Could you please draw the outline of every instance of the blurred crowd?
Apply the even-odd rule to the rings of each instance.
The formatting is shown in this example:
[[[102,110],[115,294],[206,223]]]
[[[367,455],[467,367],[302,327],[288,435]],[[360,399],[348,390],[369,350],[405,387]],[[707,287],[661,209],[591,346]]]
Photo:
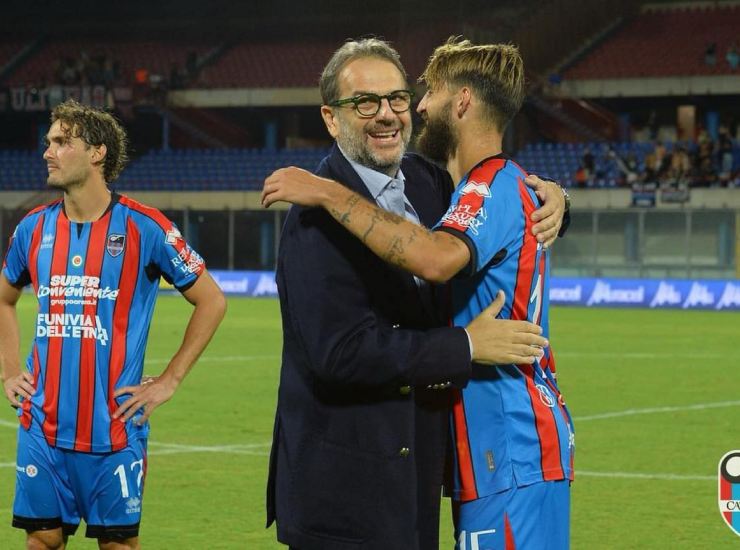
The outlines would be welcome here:
[[[734,41],[728,47],[725,53],[724,58],[731,70],[735,71],[740,63],[740,53],[737,45]],[[707,46],[704,52],[704,61],[707,66],[713,67],[717,66],[718,58],[717,53],[717,45],[714,41]]]
[[[51,84],[90,86],[102,85],[108,88],[112,87],[121,77],[120,62],[108,53],[100,52],[91,55],[85,50],[81,50],[77,58],[66,56],[57,60],[54,67],[53,76],[54,80]]]
[[[653,142],[652,150],[641,159],[633,152],[623,156],[607,145],[602,151],[595,152],[590,149],[585,149],[578,169],[574,177],[575,186],[584,188],[595,186],[608,175],[616,175],[617,185],[624,186],[646,183],[654,183],[662,187],[688,188],[693,187],[740,187],[740,167],[736,161],[734,150],[735,144],[727,126],[720,126],[718,140],[712,140],[707,131],[701,131],[695,141],[669,143]]]

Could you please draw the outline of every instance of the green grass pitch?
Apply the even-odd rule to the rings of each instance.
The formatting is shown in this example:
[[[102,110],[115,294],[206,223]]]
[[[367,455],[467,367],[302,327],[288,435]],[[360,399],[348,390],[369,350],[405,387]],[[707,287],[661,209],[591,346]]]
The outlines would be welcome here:
[[[577,455],[572,510],[572,549],[709,549],[738,548],[740,539],[725,526],[718,512],[716,472],[718,459],[727,451],[740,448],[740,401],[736,347],[740,330],[739,313],[560,308],[552,312],[552,344],[556,354],[560,385],[575,419]],[[231,298],[223,326],[172,401],[154,413],[141,535],[144,549],[277,549],[274,528],[264,529],[264,491],[279,371],[281,340],[279,310],[277,300]],[[23,533],[10,527],[15,471],[15,418],[9,406],[0,406],[0,518],[0,548],[23,548]],[[187,303],[178,297],[161,296],[153,319],[145,373],[158,374],[180,341],[189,310]],[[19,303],[24,355],[29,347],[35,302],[28,294]],[[453,548],[448,502],[444,502],[441,530],[442,548]],[[79,533],[70,539],[70,548],[90,549],[98,547]]]

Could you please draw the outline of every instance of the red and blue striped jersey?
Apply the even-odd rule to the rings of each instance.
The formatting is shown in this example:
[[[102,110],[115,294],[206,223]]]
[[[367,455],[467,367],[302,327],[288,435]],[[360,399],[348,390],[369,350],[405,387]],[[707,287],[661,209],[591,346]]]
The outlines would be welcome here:
[[[31,283],[38,300],[36,332],[26,366],[34,377],[35,391],[31,399],[24,401],[18,413],[21,425],[33,434],[44,437],[51,446],[83,452],[111,452],[127,447],[128,441],[148,435],[148,425],[136,426],[138,414],[126,423],[111,420],[111,415],[128,396],[113,398],[116,388],[141,383],[146,343],[161,276],[183,291],[190,287],[205,268],[202,258],[186,244],[175,225],[160,212],[126,197],[113,194],[110,207],[100,219],[86,223],[72,222],[66,217],[62,200],[32,210],[18,225],[11,240],[3,265],[3,274],[15,287]]]
[[[466,387],[455,394],[451,423],[456,449],[453,497],[466,502],[510,488],[550,480],[573,479],[574,434],[571,419],[556,383],[553,350],[547,347],[544,357],[534,365],[474,366],[472,379]],[[530,321],[541,326],[545,337],[549,336],[549,251],[540,246],[531,232],[531,215],[537,207],[537,195],[523,183],[526,173],[511,160],[498,156],[483,160],[467,174],[456,188],[450,208],[435,229],[448,232],[462,239],[469,247],[471,259],[468,265],[452,282],[453,321],[456,326],[465,326],[494,300],[499,289],[506,293],[506,303],[498,318]]]

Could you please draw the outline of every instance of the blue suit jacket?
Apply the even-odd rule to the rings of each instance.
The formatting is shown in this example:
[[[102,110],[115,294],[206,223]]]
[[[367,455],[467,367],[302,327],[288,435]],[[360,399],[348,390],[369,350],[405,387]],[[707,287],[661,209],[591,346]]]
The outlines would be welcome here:
[[[413,277],[384,263],[321,209],[291,208],[282,232],[277,273],[284,337],[282,366],[267,495],[268,526],[276,519],[278,540],[301,550],[378,549],[430,550],[438,547],[439,502],[447,443],[449,392],[426,387],[447,382],[464,386],[471,370],[467,336],[461,328],[449,328],[443,307],[434,312],[424,307]],[[452,187],[448,174],[416,155],[406,155],[401,166],[406,179],[406,194],[425,226],[433,226],[446,211]],[[317,174],[340,181],[372,201],[370,194],[354,170],[336,147],[318,168]]]

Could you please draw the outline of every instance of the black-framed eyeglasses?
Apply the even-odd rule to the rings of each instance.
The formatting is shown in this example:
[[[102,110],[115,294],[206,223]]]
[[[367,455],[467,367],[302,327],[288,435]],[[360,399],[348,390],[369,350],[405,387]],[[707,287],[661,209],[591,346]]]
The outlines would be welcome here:
[[[394,113],[399,114],[408,111],[411,106],[412,99],[415,95],[413,91],[409,90],[397,90],[385,95],[380,95],[372,93],[365,93],[353,97],[336,100],[329,103],[329,106],[337,107],[343,105],[352,104],[360,116],[367,117],[373,117],[378,113],[383,99],[387,99],[390,107]]]

